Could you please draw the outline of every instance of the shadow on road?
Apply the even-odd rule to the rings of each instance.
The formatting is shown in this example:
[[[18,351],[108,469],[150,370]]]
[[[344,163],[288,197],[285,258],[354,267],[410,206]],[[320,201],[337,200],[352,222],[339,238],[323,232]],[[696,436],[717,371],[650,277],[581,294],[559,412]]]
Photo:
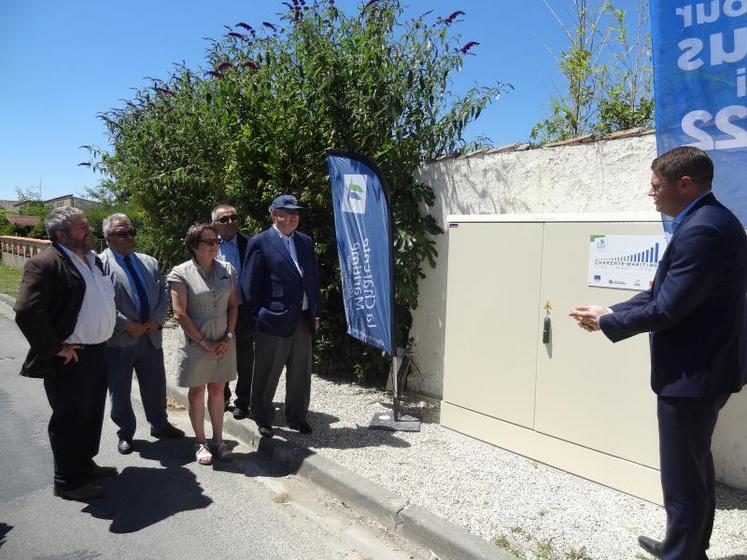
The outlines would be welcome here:
[[[212,503],[212,499],[204,495],[194,473],[183,467],[176,467],[162,468],[127,467],[119,475],[104,483],[107,493],[106,498],[90,503],[83,511],[97,518],[111,520],[110,532],[119,534],[135,532],[161,521],[179,512],[205,508]]]
[[[0,548],[5,542],[7,534],[11,531],[13,527],[12,526],[5,523],[0,522]]]
[[[132,533],[159,522],[179,512],[205,508],[212,503],[212,499],[205,495],[194,473],[183,466],[194,461],[193,448],[194,441],[184,440],[162,440],[154,442],[139,440],[134,441],[134,450],[144,458],[159,461],[164,468],[127,467],[116,476],[102,482],[107,492],[106,498],[90,503],[83,511],[97,518],[111,520],[110,533]]]

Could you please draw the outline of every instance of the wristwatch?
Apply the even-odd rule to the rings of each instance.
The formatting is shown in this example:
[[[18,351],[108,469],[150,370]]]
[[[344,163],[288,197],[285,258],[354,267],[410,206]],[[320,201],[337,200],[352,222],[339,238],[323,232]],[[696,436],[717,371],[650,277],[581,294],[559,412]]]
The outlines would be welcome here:
[[[234,337],[234,333],[232,332],[226,332],[225,335],[226,338],[230,340],[232,340]]]

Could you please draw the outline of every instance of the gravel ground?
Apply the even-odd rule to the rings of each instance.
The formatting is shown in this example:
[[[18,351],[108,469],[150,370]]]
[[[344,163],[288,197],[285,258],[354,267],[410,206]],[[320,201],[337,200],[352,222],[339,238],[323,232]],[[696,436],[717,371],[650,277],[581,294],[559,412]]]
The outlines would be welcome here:
[[[309,448],[422,507],[526,559],[612,560],[650,557],[641,553],[636,544],[636,536],[642,533],[659,539],[664,533],[665,517],[663,508],[451,431],[438,423],[439,402],[427,399],[406,401],[405,406],[424,420],[419,433],[389,432],[368,429],[367,425],[374,413],[386,410],[391,402],[391,395],[385,392],[327,380],[314,375],[309,420],[315,431],[310,438],[280,427],[277,436]],[[717,491],[718,506],[709,557],[713,560],[747,560],[747,492],[720,486]],[[167,372],[174,374],[175,329],[169,328],[163,330]],[[284,400],[283,376],[275,402]],[[282,406],[277,421],[283,423]]]

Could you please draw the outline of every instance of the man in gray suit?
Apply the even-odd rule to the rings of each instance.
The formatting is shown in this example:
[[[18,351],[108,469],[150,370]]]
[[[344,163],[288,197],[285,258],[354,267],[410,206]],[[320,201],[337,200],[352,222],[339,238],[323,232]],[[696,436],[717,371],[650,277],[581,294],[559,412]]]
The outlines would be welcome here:
[[[114,333],[107,343],[108,383],[111,399],[111,418],[118,427],[118,451],[123,454],[131,453],[136,425],[136,420],[131,403],[132,371],[137,374],[141,397],[146,417],[151,426],[150,435],[159,438],[181,438],[185,433],[169,423],[166,410],[166,388],[161,329],[168,309],[168,288],[155,259],[148,255],[134,252],[136,231],[125,214],[114,214],[103,220],[103,231],[108,247],[100,256],[105,272],[113,281],[117,315]]]

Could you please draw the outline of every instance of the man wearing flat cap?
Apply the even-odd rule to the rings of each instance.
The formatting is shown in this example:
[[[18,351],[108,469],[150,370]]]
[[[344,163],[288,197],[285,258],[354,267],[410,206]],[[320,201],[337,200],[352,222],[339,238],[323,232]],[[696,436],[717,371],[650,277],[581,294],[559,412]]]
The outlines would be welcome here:
[[[310,397],[312,350],[312,335],[319,327],[320,297],[317,265],[312,238],[297,230],[301,208],[295,196],[285,194],[275,198],[270,207],[272,226],[251,239],[247,247],[240,282],[245,305],[256,322],[254,370],[250,401],[251,412],[262,437],[272,437],[274,414],[273,399],[282,369],[286,368],[285,416],[289,427],[303,434],[309,434],[313,431],[306,418]]]

